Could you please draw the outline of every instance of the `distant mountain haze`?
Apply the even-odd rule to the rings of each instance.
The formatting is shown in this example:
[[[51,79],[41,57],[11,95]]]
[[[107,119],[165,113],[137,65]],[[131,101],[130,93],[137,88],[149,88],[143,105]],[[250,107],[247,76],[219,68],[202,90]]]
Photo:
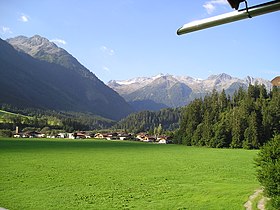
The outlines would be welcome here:
[[[167,75],[160,74],[153,77],[140,77],[132,79],[119,81],[112,80],[108,82],[108,86],[117,91],[128,102],[137,110],[157,110],[168,107],[178,107],[186,105],[196,98],[203,97],[211,92],[215,89],[220,92],[224,89],[227,94],[231,95],[241,87],[246,89],[249,84],[254,84],[256,83],[265,85],[267,89],[271,89],[271,85],[270,81],[259,78],[253,78],[248,76],[244,79],[236,78],[223,73],[218,75],[210,75],[206,80],[197,79],[187,76],[175,76],[167,74]]]
[[[47,39],[37,35],[30,38],[22,36],[10,39],[6,42],[0,39],[0,87],[1,91],[0,96],[0,104],[10,104],[19,107],[29,107],[50,109],[83,112],[90,112],[94,114],[114,120],[118,120],[133,112],[132,107],[116,92],[107,86],[101,81],[91,72],[82,65],[71,55],[63,49],[58,47]]]

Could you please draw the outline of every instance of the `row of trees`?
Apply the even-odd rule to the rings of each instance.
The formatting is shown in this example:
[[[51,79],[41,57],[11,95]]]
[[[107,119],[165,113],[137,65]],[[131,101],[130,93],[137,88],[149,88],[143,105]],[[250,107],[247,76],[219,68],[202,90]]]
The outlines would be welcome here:
[[[280,131],[280,89],[275,87],[269,94],[264,85],[259,85],[250,85],[247,90],[241,88],[231,97],[227,96],[223,90],[220,94],[214,90],[211,95],[207,95],[204,99],[196,99],[182,110],[182,116],[179,130],[176,134],[176,143],[181,144],[214,147],[225,147],[238,148],[255,149],[261,146]]]

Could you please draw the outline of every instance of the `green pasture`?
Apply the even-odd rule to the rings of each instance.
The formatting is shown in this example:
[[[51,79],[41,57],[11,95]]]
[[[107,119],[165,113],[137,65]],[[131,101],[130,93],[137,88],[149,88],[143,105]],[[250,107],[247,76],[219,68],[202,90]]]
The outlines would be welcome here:
[[[31,119],[31,117],[23,115],[10,112],[4,111],[5,110],[0,110],[0,123],[6,122],[10,123],[12,122],[11,118],[18,117],[24,119]]]
[[[76,140],[0,139],[0,206],[10,210],[55,209],[186,209],[194,210],[199,209],[215,210],[224,209],[244,209],[243,204],[259,185],[255,177],[255,171],[253,159],[258,151],[188,147],[180,145],[162,145],[134,142],[88,140]]]
[[[2,110],[0,110],[0,116],[5,115],[17,116],[29,118],[28,116],[23,115],[10,112]]]
[[[0,116],[6,114],[13,114],[13,113],[5,111],[0,109]]]

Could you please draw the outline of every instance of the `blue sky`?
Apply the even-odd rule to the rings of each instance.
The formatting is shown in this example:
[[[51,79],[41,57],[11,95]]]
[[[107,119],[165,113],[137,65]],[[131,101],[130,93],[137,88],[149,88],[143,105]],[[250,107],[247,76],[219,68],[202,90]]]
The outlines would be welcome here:
[[[65,49],[75,57],[105,83],[111,80],[121,80],[141,76],[153,76],[160,73],[185,76],[204,79],[213,74],[226,73],[236,77],[243,78],[248,75],[255,77],[260,77],[271,80],[276,76],[280,75],[280,11],[245,20],[208,29],[181,36],[176,35],[177,28],[191,21],[209,17],[233,11],[225,0],[172,0],[55,0],[0,0],[0,38],[5,39],[21,35],[30,37],[37,34],[52,40]],[[265,2],[265,0],[248,0],[250,6]]]

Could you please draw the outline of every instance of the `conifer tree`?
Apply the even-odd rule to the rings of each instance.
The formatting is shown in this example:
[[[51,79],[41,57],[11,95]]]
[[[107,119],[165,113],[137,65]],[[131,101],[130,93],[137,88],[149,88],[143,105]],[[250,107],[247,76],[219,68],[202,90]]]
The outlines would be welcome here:
[[[244,133],[244,137],[243,148],[248,149],[254,149],[259,148],[260,144],[259,143],[259,138],[257,122],[256,113],[254,112],[249,116],[248,121],[248,126],[245,131]]]
[[[266,195],[267,196],[272,199],[271,200],[272,206],[276,209],[280,209],[280,135],[277,135],[263,147],[258,154],[258,156],[256,159],[256,164],[258,167],[257,173],[257,177],[262,186],[264,186],[264,191]]]

